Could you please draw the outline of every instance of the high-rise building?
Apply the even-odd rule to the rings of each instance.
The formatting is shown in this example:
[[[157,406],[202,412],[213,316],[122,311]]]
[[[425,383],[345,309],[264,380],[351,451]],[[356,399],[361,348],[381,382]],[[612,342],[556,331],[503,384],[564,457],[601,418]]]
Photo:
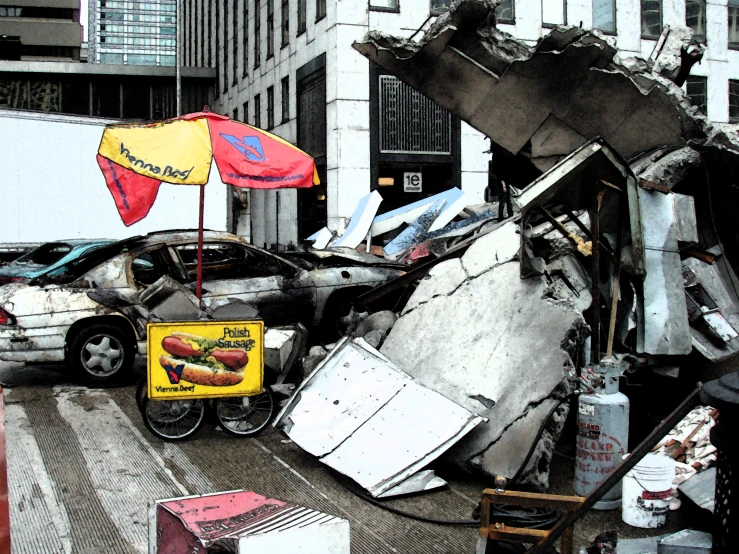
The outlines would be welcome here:
[[[0,59],[11,60],[36,60],[79,61],[82,38],[82,28],[80,24],[80,0],[17,0],[0,3]]]
[[[89,11],[88,46],[88,62],[106,64],[147,65],[174,66],[176,55],[176,0],[90,0]]]

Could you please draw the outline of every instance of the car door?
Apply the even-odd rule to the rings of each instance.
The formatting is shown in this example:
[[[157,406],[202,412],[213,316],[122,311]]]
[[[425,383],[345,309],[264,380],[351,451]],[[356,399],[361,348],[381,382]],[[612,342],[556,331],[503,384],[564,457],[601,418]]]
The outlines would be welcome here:
[[[267,325],[278,325],[299,322],[310,323],[315,309],[315,288],[307,273],[276,257],[236,242],[218,241],[203,244],[203,297],[213,302],[228,298],[237,298],[255,307]],[[197,278],[197,243],[188,243],[172,247],[180,259],[187,273],[187,282],[195,282]]]

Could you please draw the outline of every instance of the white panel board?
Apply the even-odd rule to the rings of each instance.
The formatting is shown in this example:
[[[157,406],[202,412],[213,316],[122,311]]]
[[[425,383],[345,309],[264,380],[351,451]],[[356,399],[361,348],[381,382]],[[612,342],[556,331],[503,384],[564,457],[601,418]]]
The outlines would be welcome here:
[[[12,110],[0,110],[0,195],[3,200],[3,224],[0,228],[0,243],[37,242],[77,238],[102,238],[121,239],[129,236],[167,229],[198,228],[199,187],[162,184],[158,197],[147,218],[129,227],[123,225],[96,161],[96,155],[105,125],[114,121],[86,117],[31,113]],[[204,226],[209,229],[224,231],[227,223],[226,188],[212,166],[210,183],[206,187]]]

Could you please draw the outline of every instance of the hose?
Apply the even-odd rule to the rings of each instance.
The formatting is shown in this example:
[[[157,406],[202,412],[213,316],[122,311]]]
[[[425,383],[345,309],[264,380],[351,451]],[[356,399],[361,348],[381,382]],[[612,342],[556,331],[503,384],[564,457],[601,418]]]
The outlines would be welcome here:
[[[560,516],[558,512],[542,508],[512,507],[495,505],[491,507],[495,520],[510,526],[537,529],[549,529],[559,520]],[[399,516],[436,525],[453,526],[473,526],[478,527],[480,523],[479,515],[480,505],[473,511],[473,519],[467,520],[451,520],[430,518],[402,510],[388,505],[360,491],[354,486],[350,485],[344,477],[337,476],[337,480],[342,486],[361,499],[379,508]]]

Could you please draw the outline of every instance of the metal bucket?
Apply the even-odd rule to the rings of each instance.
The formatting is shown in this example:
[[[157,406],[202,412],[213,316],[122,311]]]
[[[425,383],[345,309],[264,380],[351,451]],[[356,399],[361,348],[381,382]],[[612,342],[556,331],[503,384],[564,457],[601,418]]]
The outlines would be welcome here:
[[[649,453],[623,478],[622,505],[622,518],[625,523],[640,528],[657,528],[664,525],[669,508],[669,502],[672,495],[672,484],[675,474],[675,462],[672,458],[659,454]]]

